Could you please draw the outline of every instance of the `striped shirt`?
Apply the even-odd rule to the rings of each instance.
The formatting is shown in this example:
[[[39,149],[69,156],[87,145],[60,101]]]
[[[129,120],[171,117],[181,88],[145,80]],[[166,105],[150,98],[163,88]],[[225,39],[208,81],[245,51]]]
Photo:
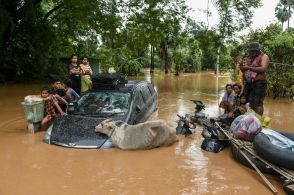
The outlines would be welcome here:
[[[90,72],[86,74],[85,73],[85,77],[91,80],[91,76],[93,73],[91,68],[89,64],[85,65],[84,64],[80,64],[80,66],[84,73],[86,72]]]

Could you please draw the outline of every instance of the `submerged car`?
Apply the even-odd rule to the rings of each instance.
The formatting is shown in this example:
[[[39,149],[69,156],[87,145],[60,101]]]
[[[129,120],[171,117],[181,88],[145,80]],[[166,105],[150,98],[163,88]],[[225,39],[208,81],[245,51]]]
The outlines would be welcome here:
[[[135,124],[146,121],[157,109],[157,102],[158,100],[157,93],[152,85],[146,81],[127,81],[126,83],[118,84],[115,82],[109,86],[101,85],[93,85],[93,89],[88,93],[81,97],[77,103],[76,108],[74,112],[64,117],[58,117],[44,135],[44,141],[49,144],[53,144],[67,147],[84,148],[99,148],[109,139],[106,135],[95,132],[95,128],[99,123],[108,118],[125,123],[131,124]]]

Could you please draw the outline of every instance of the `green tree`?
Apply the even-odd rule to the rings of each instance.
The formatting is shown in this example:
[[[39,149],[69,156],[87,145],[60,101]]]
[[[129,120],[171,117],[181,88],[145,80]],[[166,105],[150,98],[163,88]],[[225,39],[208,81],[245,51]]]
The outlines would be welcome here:
[[[251,24],[253,15],[254,8],[258,8],[261,4],[261,0],[213,0],[214,4],[218,11],[220,18],[219,31],[222,39],[228,38],[232,38],[237,32],[246,28]]]
[[[0,33],[0,66],[1,74],[6,76],[8,80],[41,80],[49,69],[54,69],[65,68],[65,66],[57,66],[51,62],[58,62],[52,59],[68,57],[73,53],[78,52],[79,55],[86,54],[97,57],[97,48],[101,40],[110,47],[116,47],[118,32],[122,24],[119,12],[120,5],[114,0],[109,1],[101,0],[86,1],[74,0],[29,0],[25,1],[19,0],[14,0],[10,1],[1,1],[0,8],[0,18],[1,22]]]
[[[290,19],[292,14],[292,10],[294,7],[294,0],[280,0],[280,4],[282,4],[285,8],[286,9],[288,10],[287,13],[288,26],[287,26],[289,30],[290,25],[289,27],[290,23]]]
[[[275,9],[275,15],[277,19],[281,22],[282,28],[283,30],[283,26],[284,22],[286,22],[289,16],[288,17],[288,12],[286,7],[282,6],[283,5],[279,3]]]
[[[220,17],[219,32],[220,41],[223,42],[231,41],[231,40],[236,33],[241,30],[248,27],[251,23],[252,18],[253,14],[253,9],[258,7],[262,4],[260,4],[261,0],[214,0],[213,2],[218,11]],[[220,44],[217,53],[216,71],[218,74],[220,62],[221,59],[228,59],[220,56],[222,56],[221,52],[225,50],[226,49],[222,48],[223,44]]]

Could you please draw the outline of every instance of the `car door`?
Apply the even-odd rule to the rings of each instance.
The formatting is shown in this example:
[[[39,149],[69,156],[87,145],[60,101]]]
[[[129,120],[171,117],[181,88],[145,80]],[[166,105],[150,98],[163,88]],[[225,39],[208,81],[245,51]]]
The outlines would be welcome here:
[[[143,119],[146,120],[147,120],[149,116],[153,113],[154,109],[152,105],[153,105],[153,100],[151,92],[148,87],[148,83],[146,82],[141,85],[140,89],[143,95],[143,97],[145,104],[144,111],[144,115]]]
[[[158,98],[157,93],[151,83],[148,83],[147,86],[150,92],[151,96],[151,102],[150,107],[152,110],[152,112],[157,110],[158,104]]]
[[[144,109],[145,111],[146,107],[142,92],[141,91],[141,85],[138,85],[134,91],[134,101],[133,108],[132,112],[133,124],[137,124],[138,123],[143,122],[143,120],[145,116]]]

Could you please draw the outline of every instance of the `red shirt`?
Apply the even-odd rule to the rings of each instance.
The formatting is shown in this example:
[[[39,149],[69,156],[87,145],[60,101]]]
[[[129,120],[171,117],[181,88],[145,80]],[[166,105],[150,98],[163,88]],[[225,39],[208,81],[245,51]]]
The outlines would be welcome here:
[[[45,99],[44,112],[44,116],[49,116],[53,117],[56,116],[54,105],[54,101],[57,101],[55,97],[51,95],[50,94],[50,99],[46,100]]]

